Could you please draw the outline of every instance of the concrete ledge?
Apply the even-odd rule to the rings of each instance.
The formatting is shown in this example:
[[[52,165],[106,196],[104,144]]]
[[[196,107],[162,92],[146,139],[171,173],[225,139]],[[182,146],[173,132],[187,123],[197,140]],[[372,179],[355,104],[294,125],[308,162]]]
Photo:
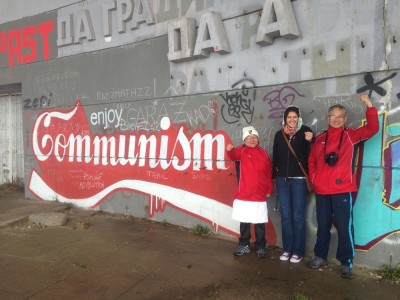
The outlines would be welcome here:
[[[67,219],[67,215],[65,213],[49,212],[47,213],[38,213],[30,215],[29,216],[29,221],[33,222],[40,225],[49,226],[62,226],[66,223]]]

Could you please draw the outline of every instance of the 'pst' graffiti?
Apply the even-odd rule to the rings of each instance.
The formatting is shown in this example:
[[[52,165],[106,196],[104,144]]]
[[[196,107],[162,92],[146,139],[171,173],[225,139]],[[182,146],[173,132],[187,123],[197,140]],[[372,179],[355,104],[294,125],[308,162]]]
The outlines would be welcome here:
[[[255,88],[251,94],[249,90],[245,88],[235,92],[220,94],[223,99],[225,103],[221,107],[221,113],[222,117],[226,123],[233,124],[239,122],[241,116],[249,125],[252,121],[254,112],[254,107],[252,107],[252,102],[255,101],[256,93]]]
[[[263,101],[267,102],[270,108],[269,111],[270,111],[269,118],[276,119],[281,118],[284,110],[289,106],[295,104],[296,96],[303,97],[306,95],[301,94],[295,89],[289,86],[285,86],[280,89],[274,90],[270,92],[264,96]]]
[[[368,90],[369,92],[368,96],[371,97],[372,92],[375,91],[378,95],[383,96],[387,95],[386,94],[386,90],[380,86],[379,85],[393,78],[398,74],[395,72],[393,73],[387,77],[375,83],[373,77],[371,73],[367,73],[364,77],[365,82],[366,86],[357,89],[357,93],[361,93]]]

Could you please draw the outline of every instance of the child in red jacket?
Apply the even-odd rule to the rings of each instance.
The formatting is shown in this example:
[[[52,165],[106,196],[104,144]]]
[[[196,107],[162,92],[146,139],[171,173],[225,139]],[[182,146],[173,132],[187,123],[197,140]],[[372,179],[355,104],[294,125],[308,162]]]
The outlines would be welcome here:
[[[259,134],[253,126],[243,128],[243,137],[244,145],[235,147],[231,144],[227,145],[226,149],[229,158],[240,162],[240,172],[238,185],[236,189],[235,198],[233,205],[233,209],[232,218],[240,222],[240,230],[239,245],[234,252],[234,256],[240,256],[250,252],[249,246],[250,242],[250,225],[255,224],[256,243],[257,255],[260,258],[265,258],[266,254],[265,249],[266,244],[265,233],[265,223],[268,222],[268,212],[266,199],[271,195],[273,190],[272,173],[272,163],[266,150],[259,146]]]

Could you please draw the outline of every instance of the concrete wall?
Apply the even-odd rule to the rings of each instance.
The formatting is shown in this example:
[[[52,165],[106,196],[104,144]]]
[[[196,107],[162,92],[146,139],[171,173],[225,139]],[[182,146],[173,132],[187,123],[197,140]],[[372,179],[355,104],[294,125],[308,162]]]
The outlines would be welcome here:
[[[251,124],[259,130],[262,146],[271,151],[273,136],[280,126],[283,111],[289,105],[299,105],[305,123],[317,132],[326,128],[326,113],[329,106],[340,102],[349,109],[348,126],[360,126],[364,119],[364,109],[359,100],[359,93],[369,93],[380,112],[380,132],[362,145],[357,169],[360,186],[354,208],[356,255],[355,263],[374,267],[399,262],[400,199],[399,180],[399,111],[400,80],[397,74],[400,30],[396,16],[400,8],[396,1],[305,1],[107,1],[94,0],[75,3],[59,1],[49,10],[43,3],[35,16],[14,14],[16,19],[0,25],[0,87],[22,86],[24,127],[26,196],[37,199],[65,201],[81,207],[133,215],[190,227],[199,223],[208,225],[220,234],[238,236],[239,224],[230,219],[236,176],[235,165],[226,159],[224,151],[226,143],[241,144],[241,127]],[[281,245],[280,217],[275,193],[268,202],[271,221],[267,226],[268,244]],[[307,210],[307,252],[311,255],[316,231],[314,195],[310,195]],[[332,229],[331,257],[335,257],[336,231]],[[271,3],[278,21],[270,20]],[[140,2],[144,10],[137,10],[138,5],[128,5]]]

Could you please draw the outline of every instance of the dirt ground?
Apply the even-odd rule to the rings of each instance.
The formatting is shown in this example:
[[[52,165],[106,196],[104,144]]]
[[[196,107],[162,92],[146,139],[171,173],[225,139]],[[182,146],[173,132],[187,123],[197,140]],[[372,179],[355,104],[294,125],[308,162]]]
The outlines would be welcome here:
[[[356,278],[351,280],[342,279],[339,275],[339,266],[334,262],[318,270],[308,269],[306,264],[311,258],[307,257],[299,264],[278,261],[281,249],[269,246],[266,259],[257,258],[254,251],[243,257],[233,257],[232,252],[236,245],[236,241],[214,236],[198,237],[188,230],[178,227],[125,216],[82,210],[66,206],[60,209],[68,214],[67,225],[54,227],[44,227],[31,223],[25,218],[0,228],[0,299],[325,299],[400,299],[400,284],[392,283],[380,278],[379,272],[355,267]],[[0,195],[0,201],[6,197],[21,197],[21,194],[9,193]]]

